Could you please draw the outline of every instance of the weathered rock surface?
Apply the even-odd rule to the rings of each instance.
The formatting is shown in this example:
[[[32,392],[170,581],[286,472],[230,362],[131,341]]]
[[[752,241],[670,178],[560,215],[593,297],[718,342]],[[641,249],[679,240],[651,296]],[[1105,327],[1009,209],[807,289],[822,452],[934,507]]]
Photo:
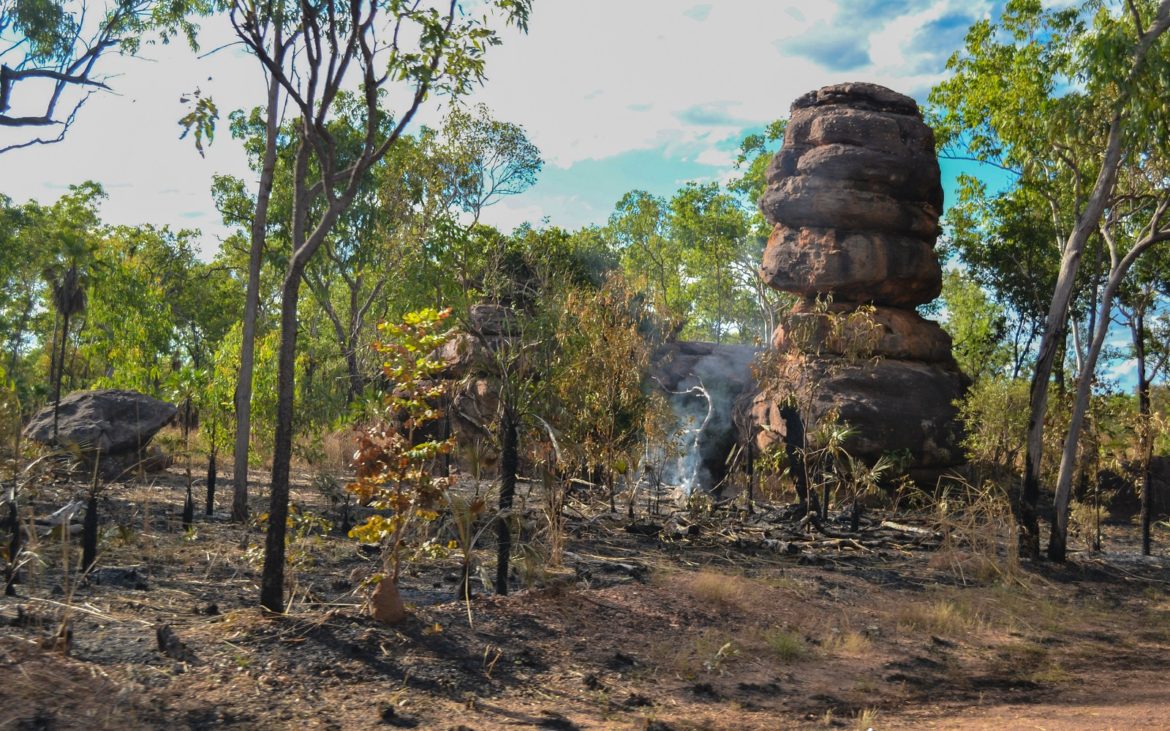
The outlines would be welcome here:
[[[760,209],[775,228],[764,257],[762,272],[766,282],[779,289],[804,295],[832,293],[851,301],[908,306],[925,303],[938,295],[941,279],[937,259],[933,253],[943,196],[932,131],[924,123],[913,99],[876,85],[847,82],[803,95],[793,105],[783,145],[766,172],[767,187],[760,201]]]
[[[797,227],[776,224],[764,253],[761,268],[763,279],[775,288],[807,296],[832,294],[836,300],[912,307],[932,301],[941,293],[941,268],[932,247],[922,239],[893,234],[826,228]]]
[[[954,369],[951,338],[937,323],[923,318],[914,311],[878,306],[858,311],[848,304],[834,303],[819,307],[809,301],[797,305],[773,334],[772,346],[778,350],[793,350],[810,354],[855,355],[859,357],[879,357],[942,364]]]
[[[939,208],[927,202],[899,200],[889,193],[850,187],[841,181],[805,176],[794,176],[769,185],[760,202],[760,208],[768,220],[792,227],[812,227],[835,228],[896,234],[917,237],[932,245],[939,232]]]
[[[967,386],[952,357],[950,337],[936,324],[920,317],[912,308],[933,300],[941,291],[941,269],[934,250],[943,198],[933,134],[911,98],[872,84],[846,83],[804,94],[793,105],[783,145],[769,166],[759,208],[773,227],[761,264],[761,275],[770,286],[805,297],[773,335],[773,347],[783,352],[772,364],[778,370],[753,399],[751,410],[760,448],[777,446],[785,433],[779,405],[796,399],[809,430],[833,412],[856,432],[846,447],[855,456],[872,461],[892,451],[907,454],[911,470],[940,468],[961,463],[954,403]],[[830,304],[815,306],[817,297]]]
[[[807,423],[816,423],[831,411],[836,411],[841,421],[855,429],[855,435],[846,442],[846,449],[853,456],[873,461],[886,454],[902,452],[909,455],[912,468],[940,468],[962,463],[963,456],[958,446],[957,409],[952,402],[965,386],[963,376],[955,370],[925,363],[893,359],[851,363],[839,359],[796,356],[803,359],[802,368],[816,387],[803,415]],[[779,446],[785,431],[785,422],[780,416],[780,400],[774,392],[764,391],[754,397],[752,408],[753,422],[762,427],[756,442],[762,448]]]
[[[504,305],[489,303],[473,304],[469,309],[468,324],[470,329],[476,331],[485,336],[514,335],[517,325],[516,315],[513,309]]]
[[[76,392],[63,398],[59,405],[56,444],[68,448],[76,448],[90,465],[97,458],[103,476],[109,479],[115,478],[140,459],[148,458],[147,446],[156,433],[177,415],[177,406],[134,391],[108,389]],[[53,444],[53,409],[51,405],[38,412],[23,430],[25,438],[45,444]]]
[[[485,335],[482,339],[473,333],[459,332],[435,351],[434,357],[444,365],[443,370],[439,373],[440,377],[458,379],[470,375],[496,372],[502,364],[495,355],[503,349],[510,348],[516,345],[512,337],[497,334]]]

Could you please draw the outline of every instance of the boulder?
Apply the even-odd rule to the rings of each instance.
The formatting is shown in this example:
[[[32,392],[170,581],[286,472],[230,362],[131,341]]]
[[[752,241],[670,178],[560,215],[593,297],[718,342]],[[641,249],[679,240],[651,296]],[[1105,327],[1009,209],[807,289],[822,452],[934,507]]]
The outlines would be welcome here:
[[[23,431],[25,438],[42,443],[76,449],[90,465],[97,458],[103,476],[110,479],[118,476],[140,459],[147,457],[146,447],[157,432],[174,419],[178,411],[175,405],[129,390],[106,389],[76,392],[63,398],[59,404],[57,438],[53,440],[53,406],[49,405],[35,414]]]
[[[795,173],[802,176],[847,182],[851,187],[886,193],[899,200],[927,202],[937,210],[942,210],[943,194],[937,160],[933,154],[921,153],[898,155],[863,147],[843,144],[828,144],[811,148],[796,160]]]
[[[765,282],[774,288],[806,296],[831,295],[837,300],[912,307],[932,301],[941,291],[941,267],[930,243],[923,239],[895,234],[825,228],[793,227],[777,224],[769,239],[762,259],[761,274]]]
[[[900,200],[887,193],[864,189],[844,181],[797,175],[769,184],[760,201],[760,208],[767,220],[790,227],[818,227],[897,234],[924,239],[932,245],[939,234],[939,209],[930,203]]]
[[[503,305],[487,303],[474,304],[469,308],[468,323],[469,329],[476,331],[485,336],[514,335],[517,328],[516,316],[513,309]]]
[[[922,319],[912,308],[932,301],[941,292],[941,268],[934,250],[943,198],[934,137],[913,99],[873,84],[848,83],[825,87],[801,96],[792,106],[783,144],[765,173],[767,186],[759,204],[764,217],[774,226],[761,262],[761,276],[770,286],[805,297],[772,336],[775,350],[750,408],[759,448],[778,446],[785,428],[780,405],[795,403],[809,435],[833,413],[855,431],[845,447],[854,456],[872,462],[889,453],[902,453],[912,475],[963,463],[954,404],[968,385],[952,358],[950,337],[935,323]]]
[[[797,110],[792,114],[785,134],[792,137],[793,144],[805,144],[813,146],[841,144],[861,147],[898,156],[930,155],[934,150],[934,139],[932,130],[923,123],[920,116],[865,110],[845,105]]]
[[[792,110],[797,110],[825,106],[848,104],[855,108],[909,115],[916,115],[920,112],[914,99],[879,85],[865,82],[846,82],[824,87],[807,93],[796,99],[791,106]]]
[[[959,445],[958,416],[954,401],[962,395],[967,385],[960,372],[933,364],[891,359],[872,362],[849,362],[839,359],[794,355],[803,374],[802,380],[811,386],[805,394],[796,393],[807,423],[815,424],[834,411],[841,422],[856,430],[846,442],[846,449],[852,456],[872,462],[887,454],[904,454],[914,468],[943,468],[960,464],[965,460]],[[781,448],[785,427],[779,411],[786,395],[767,388],[756,395],[752,403],[752,419],[758,427],[757,445],[761,450]]]
[[[877,357],[945,364],[954,369],[951,337],[935,322],[926,320],[913,311],[887,307],[872,307],[858,310],[848,303],[835,303],[819,306],[807,301],[797,305],[773,334],[772,345],[779,350],[794,350],[811,354],[856,355],[860,357]]]

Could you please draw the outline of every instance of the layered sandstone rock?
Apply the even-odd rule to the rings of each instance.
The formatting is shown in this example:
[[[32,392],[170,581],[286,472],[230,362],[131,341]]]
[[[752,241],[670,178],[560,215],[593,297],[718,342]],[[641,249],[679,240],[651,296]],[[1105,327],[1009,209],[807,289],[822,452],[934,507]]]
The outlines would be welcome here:
[[[934,249],[943,197],[933,135],[913,99],[876,85],[848,82],[805,94],[793,104],[783,146],[767,170],[767,186],[759,207],[773,227],[760,270],[768,285],[804,297],[772,337],[776,350],[772,383],[765,382],[752,407],[760,447],[772,446],[786,431],[779,404],[795,398],[811,426],[831,412],[857,431],[847,448],[856,456],[872,459],[891,452],[909,455],[911,468],[943,468],[963,461],[957,444],[955,399],[962,394],[966,384],[953,359],[950,338],[938,325],[919,316],[913,309],[939,296],[942,272]]]

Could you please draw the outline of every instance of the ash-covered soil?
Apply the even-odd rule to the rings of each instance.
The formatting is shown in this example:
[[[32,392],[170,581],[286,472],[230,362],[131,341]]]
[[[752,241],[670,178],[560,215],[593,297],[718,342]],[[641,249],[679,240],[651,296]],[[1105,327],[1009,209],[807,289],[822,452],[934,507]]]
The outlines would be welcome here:
[[[185,477],[174,471],[139,483],[111,486],[103,493],[100,561],[87,578],[62,569],[77,562],[80,539],[48,535],[35,539],[16,596],[0,598],[0,729],[209,728],[632,729],[939,728],[1163,728],[1170,726],[1170,576],[1166,528],[1157,531],[1158,557],[1136,558],[1132,526],[1107,528],[1104,554],[1077,553],[1067,567],[1013,565],[941,534],[921,515],[871,513],[859,534],[836,522],[827,536],[800,526],[780,507],[745,514],[660,512],[631,520],[570,504],[563,561],[549,565],[537,487],[523,486],[525,528],[508,596],[494,596],[478,578],[494,576],[491,531],[480,542],[470,603],[455,599],[460,560],[439,550],[409,562],[401,585],[412,616],[401,626],[378,625],[364,614],[365,579],[380,567],[376,553],[304,516],[290,546],[290,608],[285,616],[265,616],[257,608],[263,536],[258,527],[233,525],[222,512],[180,526]],[[85,486],[64,481],[40,487],[30,503],[39,518],[81,494]],[[302,515],[340,519],[307,479],[293,491]],[[262,513],[266,497],[257,489],[252,508]]]

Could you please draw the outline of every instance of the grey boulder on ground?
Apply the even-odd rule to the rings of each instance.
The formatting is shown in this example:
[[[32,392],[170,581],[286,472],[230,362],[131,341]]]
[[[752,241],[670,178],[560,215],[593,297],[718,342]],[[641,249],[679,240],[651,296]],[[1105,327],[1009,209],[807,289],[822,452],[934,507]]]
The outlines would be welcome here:
[[[55,441],[53,435],[53,406],[49,405],[38,412],[24,429],[24,438],[42,443],[77,449],[85,460],[91,464],[95,457],[102,466],[101,473],[108,478],[116,477],[139,457],[145,455],[145,448],[160,429],[173,420],[177,412],[177,406],[134,391],[107,389],[75,392],[62,399],[59,405],[57,435]]]

